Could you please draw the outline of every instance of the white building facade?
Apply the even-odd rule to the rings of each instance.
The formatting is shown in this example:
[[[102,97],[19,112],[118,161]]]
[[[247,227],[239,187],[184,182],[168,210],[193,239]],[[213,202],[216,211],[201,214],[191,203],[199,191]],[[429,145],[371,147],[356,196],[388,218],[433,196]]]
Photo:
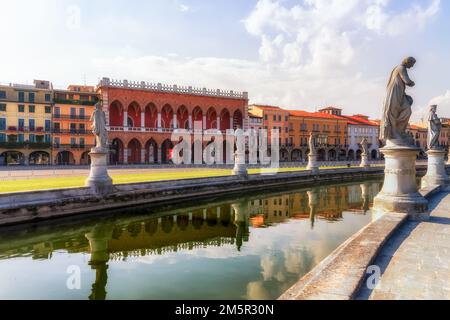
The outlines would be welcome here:
[[[370,159],[375,160],[380,159],[379,130],[379,125],[375,122],[370,121],[367,116],[359,115],[354,116],[345,116],[349,120],[348,127],[348,156],[349,160],[358,160],[361,158],[362,150],[361,143],[364,138],[366,138],[368,142],[369,146],[369,155]]]

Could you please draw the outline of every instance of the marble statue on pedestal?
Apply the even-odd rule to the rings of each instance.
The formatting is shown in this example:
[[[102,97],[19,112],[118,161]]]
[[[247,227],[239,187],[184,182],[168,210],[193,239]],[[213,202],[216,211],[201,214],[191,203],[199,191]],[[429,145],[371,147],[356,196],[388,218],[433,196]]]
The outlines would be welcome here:
[[[415,146],[411,136],[405,133],[412,113],[411,109],[413,102],[413,98],[406,94],[406,86],[412,87],[415,86],[415,82],[411,80],[408,74],[408,70],[414,66],[417,61],[412,57],[407,57],[399,66],[395,67],[391,73],[387,87],[387,91],[384,103],[382,118],[380,126],[380,139],[385,143],[385,147],[380,150],[385,155],[385,174],[383,188],[374,200],[374,210],[382,212],[388,212],[407,213],[410,218],[417,220],[425,220],[429,218],[428,207],[428,202],[418,191],[418,187],[416,181],[416,159],[420,149]]]
[[[233,171],[232,170],[233,175],[245,177],[249,176],[248,175],[248,173],[246,165],[245,146],[245,135],[244,130],[243,130],[239,127],[238,127],[235,133],[235,152],[234,156],[235,160],[235,165]]]
[[[413,97],[406,95],[406,86],[413,87],[415,86],[415,82],[411,80],[408,74],[408,69],[414,67],[416,60],[412,57],[408,57],[398,66],[392,71],[387,87],[387,91],[385,99],[380,127],[380,139],[386,142],[387,145],[411,145],[411,140],[406,131],[412,112]]]
[[[434,149],[440,149],[439,142],[440,135],[442,128],[442,124],[440,118],[436,115],[437,105],[433,105],[431,106],[430,107],[430,111],[428,121],[428,148],[429,150]]]
[[[369,159],[369,150],[367,138],[364,137],[362,141],[361,142],[362,151],[361,158],[361,162],[360,167],[366,169],[370,168]]]
[[[92,148],[90,153],[91,161],[91,166],[90,175],[86,182],[86,186],[89,186],[95,194],[102,196],[106,195],[112,191],[112,180],[108,174],[107,168],[109,152],[108,143],[108,138],[106,126],[106,117],[104,112],[101,108],[101,102],[99,102],[95,105],[95,109],[91,117],[92,127],[92,131],[95,136],[96,142],[96,146]]]
[[[96,147],[92,150],[101,151],[108,150],[108,138],[106,126],[106,117],[104,111],[100,109],[102,104],[98,103],[95,105],[95,109],[90,119],[92,126],[92,132],[95,136],[96,140]]]
[[[317,151],[315,143],[316,137],[312,132],[309,138],[309,147],[310,151],[308,157],[308,163],[307,170],[311,170],[313,173],[317,173],[319,169],[319,167],[317,163]]]
[[[439,141],[442,125],[440,118],[436,115],[437,106],[435,105],[430,106],[430,111],[428,121],[428,152],[427,150],[428,158],[428,166],[426,175],[422,179],[421,184],[423,188],[434,186],[446,186],[450,184],[449,176],[446,171],[445,162],[446,151],[439,145]]]

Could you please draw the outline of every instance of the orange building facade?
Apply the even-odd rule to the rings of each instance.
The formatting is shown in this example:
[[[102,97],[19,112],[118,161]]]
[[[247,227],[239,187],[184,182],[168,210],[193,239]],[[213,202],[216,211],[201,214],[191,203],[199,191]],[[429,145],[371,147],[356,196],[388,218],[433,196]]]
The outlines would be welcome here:
[[[194,124],[196,129],[217,129],[224,132],[228,129],[248,128],[248,94],[244,92],[227,91],[188,87],[172,86],[142,82],[116,81],[107,78],[103,78],[96,89],[102,102],[102,107],[106,114],[111,149],[110,164],[140,164],[169,163],[174,145],[171,135],[175,129],[188,129],[193,134]]]
[[[52,154],[54,164],[63,165],[86,165],[90,163],[89,155],[90,149],[95,145],[95,138],[91,131],[91,127],[90,118],[98,101],[98,97],[93,86],[82,86],[70,85],[67,90],[54,90],[53,122],[52,131],[53,135]]]
[[[319,161],[328,161],[347,160],[348,145],[347,138],[347,120],[339,116],[323,112],[290,111],[289,124],[289,138],[292,143],[287,150],[290,156],[290,161],[307,161],[307,156],[309,153],[309,146],[308,141],[311,134],[315,134]]]
[[[287,161],[289,156],[288,151],[291,146],[292,141],[289,140],[289,129],[288,131],[289,116],[290,114],[288,110],[284,110],[279,107],[274,106],[260,105],[252,105],[248,108],[252,111],[250,111],[254,118],[262,118],[262,124],[260,128],[267,130],[268,138],[268,143],[270,146],[272,139],[272,130],[279,130],[280,161]]]

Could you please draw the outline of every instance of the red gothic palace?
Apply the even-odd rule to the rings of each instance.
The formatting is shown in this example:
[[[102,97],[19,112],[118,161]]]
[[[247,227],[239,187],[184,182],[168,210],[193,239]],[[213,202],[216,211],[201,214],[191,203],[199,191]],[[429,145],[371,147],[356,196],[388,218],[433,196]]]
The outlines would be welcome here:
[[[247,128],[248,110],[248,92],[239,93],[231,91],[213,90],[202,88],[172,86],[142,82],[118,81],[103,77],[98,86],[98,93],[102,99],[108,125],[109,137],[112,151],[110,158],[110,164],[133,164],[166,163],[170,161],[170,152],[174,147],[171,137],[172,131],[177,128],[192,129],[194,123],[202,122],[204,130],[213,129],[225,130],[240,127]]]

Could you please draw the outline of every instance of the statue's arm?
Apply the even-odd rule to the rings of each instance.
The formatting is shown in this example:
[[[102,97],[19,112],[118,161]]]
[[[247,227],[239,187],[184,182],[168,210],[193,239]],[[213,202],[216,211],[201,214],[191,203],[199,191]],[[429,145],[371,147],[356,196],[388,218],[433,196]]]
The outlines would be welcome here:
[[[415,85],[414,81],[412,81],[409,77],[407,70],[404,66],[402,66],[399,73],[402,79],[407,86],[413,86]]]

